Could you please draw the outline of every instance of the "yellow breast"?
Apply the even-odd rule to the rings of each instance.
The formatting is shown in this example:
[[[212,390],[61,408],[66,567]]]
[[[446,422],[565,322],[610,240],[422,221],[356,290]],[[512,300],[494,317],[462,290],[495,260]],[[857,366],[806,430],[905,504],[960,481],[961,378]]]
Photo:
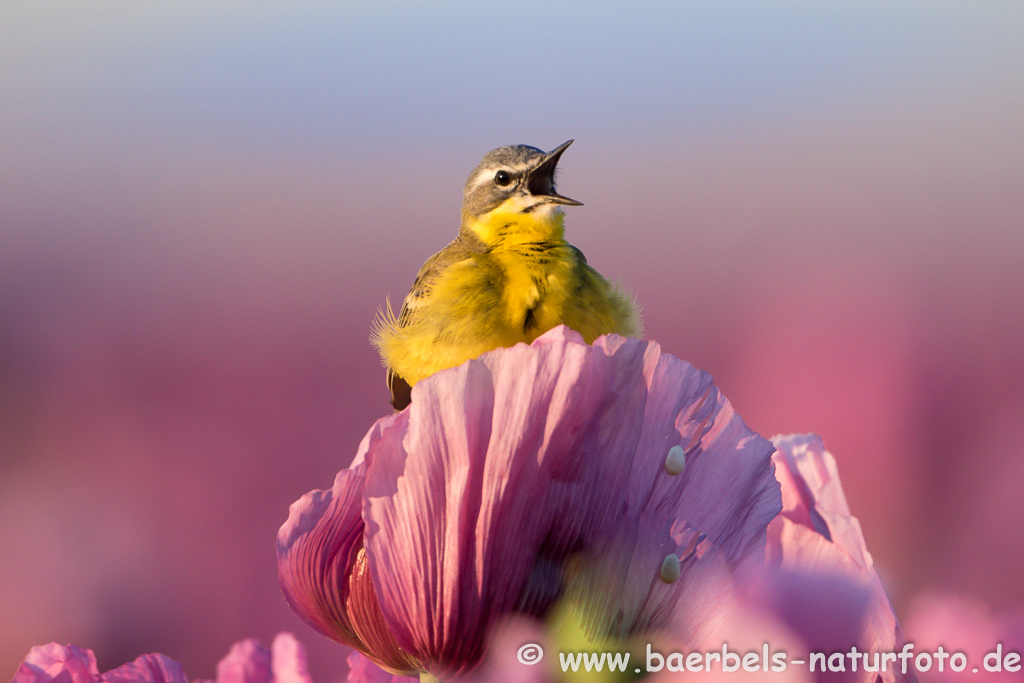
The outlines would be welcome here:
[[[552,205],[540,207],[524,214],[514,198],[468,226],[491,248],[488,253],[502,274],[500,305],[501,322],[508,340],[529,342],[561,322],[565,304],[569,296],[576,259],[575,251],[564,241],[564,215],[560,209]]]
[[[400,326],[396,322],[384,325],[377,336],[377,345],[388,366],[411,385],[439,370],[457,365],[490,350],[532,340],[561,323],[579,331],[589,342],[605,332],[636,333],[636,317],[632,302],[579,260],[577,251],[564,241],[563,212],[555,206],[543,206],[525,214],[513,199],[464,227],[478,236],[487,248],[448,266],[432,280],[429,298],[419,300],[414,314]]]

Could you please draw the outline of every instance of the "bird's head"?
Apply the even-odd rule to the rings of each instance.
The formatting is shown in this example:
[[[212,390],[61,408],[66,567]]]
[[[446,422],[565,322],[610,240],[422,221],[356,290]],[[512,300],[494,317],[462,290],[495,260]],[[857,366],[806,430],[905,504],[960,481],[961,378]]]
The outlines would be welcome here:
[[[466,226],[499,209],[506,213],[519,213],[528,214],[546,209],[549,213],[560,205],[579,206],[583,203],[558,194],[555,189],[555,172],[559,158],[574,140],[569,140],[550,152],[526,145],[504,146],[488,152],[470,175],[465,186],[462,213],[462,225]]]

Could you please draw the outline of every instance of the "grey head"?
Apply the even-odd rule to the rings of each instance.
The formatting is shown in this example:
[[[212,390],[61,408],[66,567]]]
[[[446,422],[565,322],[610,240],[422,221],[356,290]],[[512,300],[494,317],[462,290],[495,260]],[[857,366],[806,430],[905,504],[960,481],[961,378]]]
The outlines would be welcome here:
[[[470,175],[465,186],[462,213],[463,224],[494,209],[511,197],[521,197],[522,212],[530,212],[540,206],[554,204],[578,206],[582,203],[558,194],[555,189],[555,171],[559,158],[574,140],[569,140],[550,152],[526,145],[504,146],[488,152]]]

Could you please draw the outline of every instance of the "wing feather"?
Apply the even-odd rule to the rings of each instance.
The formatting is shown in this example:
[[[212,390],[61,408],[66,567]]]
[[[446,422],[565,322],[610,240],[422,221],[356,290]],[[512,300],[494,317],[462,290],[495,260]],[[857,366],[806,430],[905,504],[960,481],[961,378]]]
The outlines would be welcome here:
[[[468,233],[461,233],[456,239],[443,249],[428,259],[420,269],[397,317],[392,313],[389,304],[387,313],[381,313],[374,337],[374,344],[380,349],[384,338],[395,331],[415,324],[421,316],[428,313],[428,306],[435,285],[448,268],[487,250],[480,239]],[[401,410],[411,402],[411,389],[408,382],[387,365],[387,384],[392,396],[392,404],[396,410]]]

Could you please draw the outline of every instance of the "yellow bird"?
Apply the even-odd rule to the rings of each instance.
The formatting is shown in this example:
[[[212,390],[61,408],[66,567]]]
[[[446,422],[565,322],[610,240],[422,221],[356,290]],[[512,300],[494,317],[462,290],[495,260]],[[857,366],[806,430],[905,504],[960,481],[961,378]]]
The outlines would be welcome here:
[[[396,319],[389,303],[376,320],[371,340],[383,359],[395,409],[402,409],[409,403],[411,386],[434,372],[457,365],[495,348],[530,342],[561,323],[579,332],[588,343],[607,332],[637,337],[642,329],[636,302],[591,267],[581,251],[564,240],[564,205],[583,205],[556,192],[554,178],[557,162],[573,139],[548,152],[526,145],[504,146],[487,153],[468,178],[465,189],[458,237],[423,264]]]

